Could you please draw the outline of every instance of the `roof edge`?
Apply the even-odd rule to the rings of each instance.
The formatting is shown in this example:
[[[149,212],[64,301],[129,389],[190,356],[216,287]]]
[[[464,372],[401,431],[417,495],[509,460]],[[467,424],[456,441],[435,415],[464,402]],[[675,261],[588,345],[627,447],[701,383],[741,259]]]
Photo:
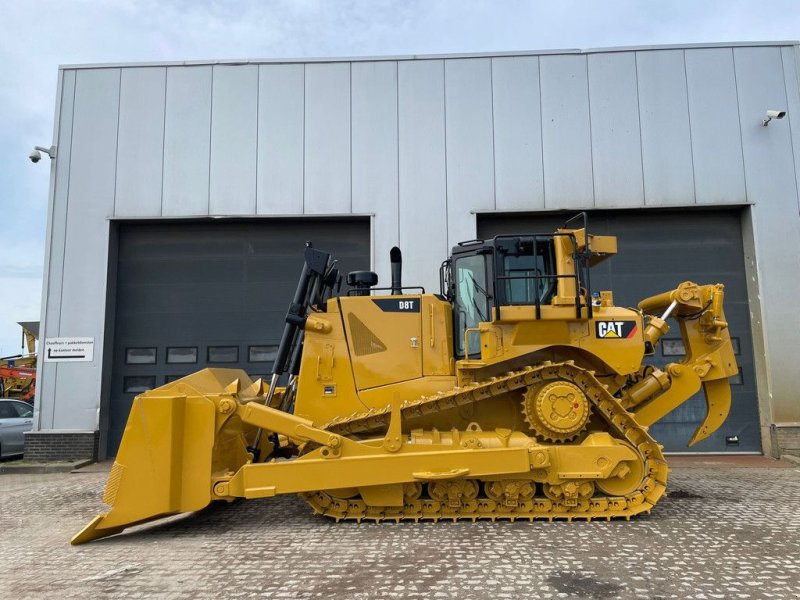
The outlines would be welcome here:
[[[655,50],[749,47],[780,47],[800,45],[799,40],[781,40],[775,41],[725,42],[653,45],[609,47],[601,48],[515,51],[471,53],[460,53],[393,55],[342,57],[313,57],[246,59],[221,59],[170,61],[147,61],[115,63],[64,64],[59,66],[59,70],[136,67],[196,66],[221,65],[295,64],[302,63],[368,62],[391,61],[436,60],[444,59],[563,55],[574,55]]]

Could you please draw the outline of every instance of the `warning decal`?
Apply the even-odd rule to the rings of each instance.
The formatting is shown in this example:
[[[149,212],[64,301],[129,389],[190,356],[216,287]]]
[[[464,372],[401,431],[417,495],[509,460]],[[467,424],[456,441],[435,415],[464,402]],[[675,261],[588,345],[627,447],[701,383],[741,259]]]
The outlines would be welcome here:
[[[633,337],[638,329],[636,321],[596,321],[596,336],[600,339],[629,339]]]

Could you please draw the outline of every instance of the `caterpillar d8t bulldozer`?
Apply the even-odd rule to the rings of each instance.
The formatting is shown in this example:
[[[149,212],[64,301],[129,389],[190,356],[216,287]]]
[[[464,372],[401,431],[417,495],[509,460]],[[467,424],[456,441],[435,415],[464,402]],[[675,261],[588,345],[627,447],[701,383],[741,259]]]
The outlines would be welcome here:
[[[689,282],[640,302],[637,308],[616,307],[611,290],[591,293],[590,268],[617,253],[616,237],[589,234],[584,222],[569,221],[555,233],[501,236],[458,244],[440,268],[441,294],[402,286],[400,249],[392,248],[392,287],[378,288],[374,272],[350,272],[348,293],[339,294],[342,279],[331,256],[307,244],[301,278],[289,308],[270,381],[252,380],[241,370],[206,369],[136,397],[103,497],[112,509],[98,516],[73,538],[74,545],[120,532],[127,527],[174,514],[202,509],[211,502],[299,493],[316,513],[339,520],[624,519],[650,510],[665,493],[668,469],[661,447],[647,429],[704,387],[707,413],[688,445],[704,440],[724,422],[731,402],[728,378],[738,372],[723,309],[723,284],[701,285]],[[642,363],[669,328],[667,318],[677,320],[686,350],[684,360],[657,368]]]

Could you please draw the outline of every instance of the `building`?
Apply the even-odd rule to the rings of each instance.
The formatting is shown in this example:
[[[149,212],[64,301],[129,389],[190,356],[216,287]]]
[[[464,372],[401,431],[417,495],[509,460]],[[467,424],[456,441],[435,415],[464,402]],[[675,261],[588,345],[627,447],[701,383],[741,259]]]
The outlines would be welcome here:
[[[255,375],[267,373],[306,239],[335,252],[345,270],[371,267],[388,283],[388,248],[398,243],[405,255],[405,281],[438,291],[438,266],[455,243],[500,232],[547,231],[577,210],[588,210],[592,230],[619,234],[620,254],[593,275],[595,290],[613,287],[618,304],[631,304],[685,280],[726,283],[726,307],[741,367],[729,422],[696,451],[784,453],[800,447],[800,406],[796,382],[797,299],[800,295],[800,123],[798,42],[767,42],[448,56],[63,66],[59,71],[43,297],[43,339],[76,338],[83,359],[42,362],[36,401],[35,430],[26,440],[27,455],[44,459],[90,453],[114,455],[134,394],[208,364],[239,365]],[[698,396],[655,427],[668,450],[680,452],[706,409]],[[659,349],[658,361],[682,351],[670,338]],[[787,111],[786,118],[763,125],[767,110]]]

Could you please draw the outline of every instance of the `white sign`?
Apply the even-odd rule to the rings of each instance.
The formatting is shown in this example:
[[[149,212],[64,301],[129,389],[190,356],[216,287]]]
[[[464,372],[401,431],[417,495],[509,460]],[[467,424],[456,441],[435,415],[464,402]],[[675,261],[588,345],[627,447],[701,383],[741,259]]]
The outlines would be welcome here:
[[[61,338],[49,338],[45,339],[44,350],[44,360],[55,362],[61,361],[66,362],[89,362],[93,361],[94,347],[94,338],[90,337],[63,337]]]

